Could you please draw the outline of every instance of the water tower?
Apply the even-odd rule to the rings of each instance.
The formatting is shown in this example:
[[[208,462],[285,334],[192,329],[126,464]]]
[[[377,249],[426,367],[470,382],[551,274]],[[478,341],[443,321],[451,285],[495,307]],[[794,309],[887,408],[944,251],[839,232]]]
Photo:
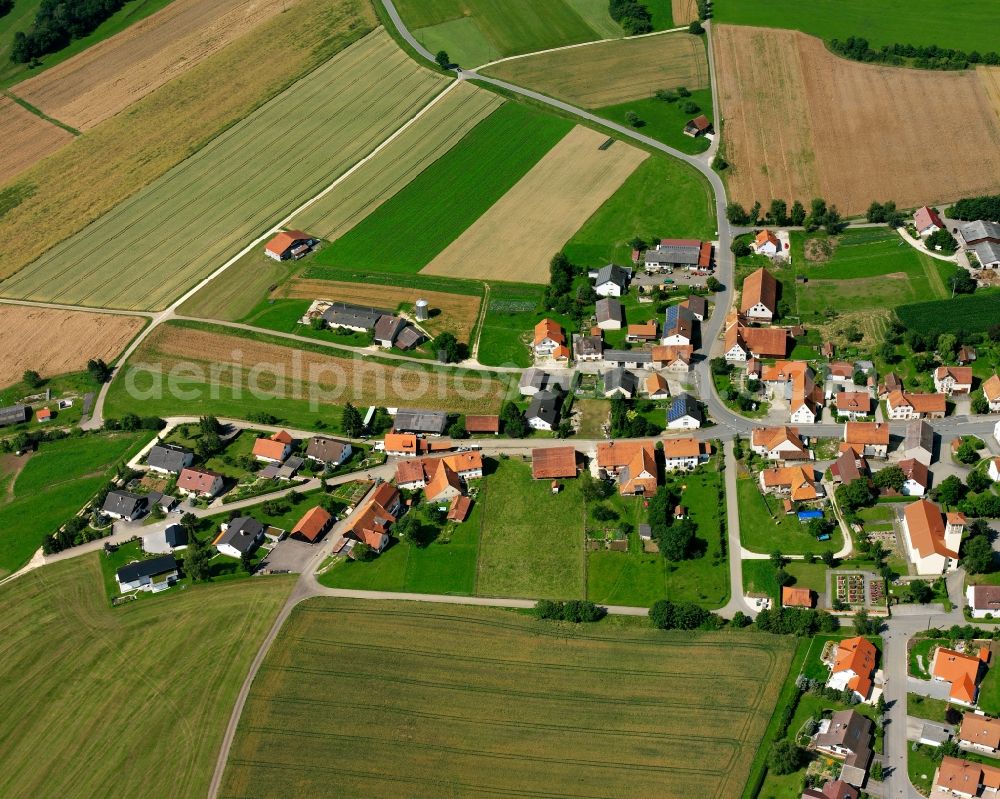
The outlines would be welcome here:
[[[417,299],[415,306],[415,315],[417,321],[426,321],[429,317],[429,305],[427,300],[421,299]]]

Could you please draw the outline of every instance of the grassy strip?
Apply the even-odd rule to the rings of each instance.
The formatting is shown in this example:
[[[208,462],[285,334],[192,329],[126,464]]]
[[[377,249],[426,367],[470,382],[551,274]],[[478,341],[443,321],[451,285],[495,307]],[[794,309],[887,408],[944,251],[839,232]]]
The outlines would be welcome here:
[[[799,693],[796,682],[812,644],[812,639],[799,639],[789,669],[787,676],[775,705],[775,709],[765,729],[761,744],[753,760],[746,785],[740,799],[755,799],[763,785],[767,772],[767,759],[772,745],[783,737],[787,731],[788,720],[794,715],[795,706],[792,701],[797,699]]]
[[[2,92],[11,100],[32,113],[46,121],[59,127],[76,136],[82,135],[80,131],[54,118],[47,115],[40,109],[18,96],[8,91]]]

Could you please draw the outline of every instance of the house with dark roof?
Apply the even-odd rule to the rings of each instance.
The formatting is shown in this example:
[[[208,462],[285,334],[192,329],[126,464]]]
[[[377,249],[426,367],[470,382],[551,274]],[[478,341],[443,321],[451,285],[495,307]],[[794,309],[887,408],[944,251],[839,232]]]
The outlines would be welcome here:
[[[699,403],[694,397],[687,393],[682,393],[672,401],[667,411],[667,429],[699,429],[704,420],[703,414]]]
[[[594,361],[599,361],[603,359],[603,354],[604,344],[602,336],[598,335],[592,335],[586,336],[575,334],[573,340],[574,357],[577,362]]]
[[[0,427],[19,424],[27,421],[29,417],[29,408],[22,404],[17,404],[0,408]]]
[[[647,249],[644,256],[644,265],[647,273],[665,272],[672,272],[676,267],[691,270],[706,270],[711,268],[711,243],[693,239],[663,239],[654,247]]]
[[[561,403],[561,395],[555,392],[545,390],[535,393],[525,413],[527,424],[534,429],[548,431],[554,430],[558,426],[559,418],[559,407]]]
[[[341,302],[334,302],[323,312],[322,317],[331,328],[345,328],[361,332],[373,332],[378,321],[384,315],[392,316],[386,311],[374,308],[354,305]]]
[[[964,224],[960,227],[959,231],[963,241],[969,247],[985,242],[1000,244],[1000,223],[988,220],[975,220]]]
[[[621,329],[624,324],[624,311],[621,302],[613,298],[604,298],[596,302],[595,307],[595,315],[597,326],[603,330],[614,330]]]
[[[353,452],[351,443],[324,436],[313,436],[308,443],[305,454],[309,459],[335,467],[340,465],[348,460]]]
[[[692,345],[694,325],[694,317],[690,309],[682,305],[673,305],[667,307],[665,311],[665,319],[661,341],[662,345]]]
[[[928,467],[933,461],[934,443],[934,434],[933,429],[925,420],[917,419],[907,423],[904,441],[900,451],[905,458],[913,458]]]
[[[116,573],[116,581],[121,593],[140,590],[156,593],[169,588],[179,577],[178,564],[173,554],[166,554],[158,557],[144,560],[135,561],[118,569]]]
[[[407,325],[406,321],[400,317],[386,314],[381,316],[376,322],[373,335],[375,342],[380,346],[387,348],[392,347],[395,343],[398,336]]]
[[[421,433],[431,435],[441,435],[446,431],[448,420],[447,413],[440,411],[433,411],[417,409],[398,408],[393,420],[393,432]]]
[[[596,271],[592,276],[595,280],[594,290],[600,297],[617,297],[627,293],[631,272],[614,264],[609,264]]]
[[[853,710],[844,710],[833,713],[831,718],[821,720],[813,741],[815,749],[843,761],[844,765],[840,776],[843,780],[858,787],[863,784],[872,755],[872,733],[873,725],[871,720]]]
[[[157,444],[150,449],[147,458],[147,464],[150,470],[172,474],[179,474],[183,468],[190,465],[193,460],[193,453],[178,446]]]
[[[708,313],[708,304],[706,299],[702,296],[692,294],[685,300],[680,303],[680,306],[688,309],[691,313],[694,319],[700,322],[704,320]]]
[[[423,342],[426,337],[419,331],[411,325],[405,325],[398,334],[395,341],[395,345],[398,349],[405,350],[411,350]]]
[[[653,353],[648,350],[641,350],[637,349],[629,350],[620,350],[610,349],[604,351],[604,361],[609,364],[618,367],[622,367],[630,369],[649,368],[653,362]]]
[[[1000,619],[1000,586],[992,585],[968,585],[966,592],[966,596],[969,609],[973,618],[981,619],[990,617]]]
[[[636,395],[638,389],[638,385],[636,377],[633,373],[623,368],[619,367],[607,371],[604,375],[604,397],[610,397],[619,396],[630,399]]]
[[[102,507],[102,513],[112,518],[127,521],[133,521],[145,515],[149,509],[148,497],[123,490],[112,490],[108,494]]]
[[[245,554],[252,554],[264,540],[265,529],[262,523],[251,517],[241,516],[221,525],[221,532],[212,543],[219,553],[236,558],[240,558]]]

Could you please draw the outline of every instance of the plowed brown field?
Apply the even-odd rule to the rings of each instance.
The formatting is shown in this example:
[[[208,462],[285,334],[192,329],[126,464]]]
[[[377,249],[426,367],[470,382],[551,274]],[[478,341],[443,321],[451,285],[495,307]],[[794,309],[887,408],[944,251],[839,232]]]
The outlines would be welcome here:
[[[74,138],[72,134],[32,113],[7,97],[0,95],[0,184],[3,184],[37,161],[58,149]]]
[[[32,369],[46,377],[63,373],[83,370],[90,358],[98,358],[112,362],[144,325],[144,320],[138,317],[59,310],[0,304],[0,377],[0,386],[7,386],[20,379],[25,370]]]
[[[418,298],[427,299],[432,313],[439,311],[428,322],[422,324],[434,333],[451,332],[461,341],[468,341],[479,312],[481,295],[463,295],[392,286],[376,285],[314,279],[295,279],[276,291],[276,296],[292,298],[315,299],[326,299],[391,310],[402,304],[413,305]]]
[[[78,129],[88,129],[120,111],[222,48],[262,22],[279,13],[289,4],[289,0],[174,0],[162,10],[39,75],[17,84],[12,91],[49,115]]]
[[[984,70],[951,73],[860,64],[830,54],[820,39],[791,31],[720,25],[715,31],[714,42],[727,156],[732,165],[729,180],[731,198],[748,206],[758,199],[766,206],[771,198],[806,201],[819,195],[849,215],[863,212],[873,200],[895,200],[902,208],[947,201],[962,196],[995,192],[1000,186],[1000,122],[985,85]]]

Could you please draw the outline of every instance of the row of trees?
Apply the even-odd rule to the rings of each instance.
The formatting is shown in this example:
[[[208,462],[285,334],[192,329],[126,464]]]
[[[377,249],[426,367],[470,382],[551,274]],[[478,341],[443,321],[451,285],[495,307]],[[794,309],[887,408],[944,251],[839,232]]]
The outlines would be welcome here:
[[[732,202],[727,205],[726,210],[727,219],[732,224],[747,226],[755,226],[761,224],[777,226],[803,226],[811,232],[822,228],[832,235],[841,232],[846,225],[835,205],[828,206],[824,198],[813,198],[808,211],[799,200],[794,201],[790,209],[783,199],[772,199],[767,211],[762,213],[763,209],[759,200],[747,211],[741,203]]]
[[[950,206],[948,214],[953,218],[967,221],[983,219],[1000,222],[1000,195],[986,195],[959,200]]]
[[[852,60],[868,63],[884,63],[898,65],[910,65],[925,69],[950,70],[962,70],[977,64],[1000,65],[1000,53],[993,51],[982,53],[975,51],[968,52],[950,48],[942,48],[936,45],[923,46],[900,44],[884,45],[877,50],[871,47],[867,39],[853,36],[843,40],[834,38],[830,42],[830,48],[839,55]]]
[[[537,618],[545,620],[559,620],[577,623],[595,622],[607,616],[607,610],[590,601],[578,600],[561,601],[539,600],[534,609],[534,614]]]
[[[10,59],[15,63],[27,63],[41,56],[58,51],[73,41],[89,34],[124,5],[125,0],[77,0],[69,4],[63,0],[42,0],[29,31],[18,31],[14,35]]]

